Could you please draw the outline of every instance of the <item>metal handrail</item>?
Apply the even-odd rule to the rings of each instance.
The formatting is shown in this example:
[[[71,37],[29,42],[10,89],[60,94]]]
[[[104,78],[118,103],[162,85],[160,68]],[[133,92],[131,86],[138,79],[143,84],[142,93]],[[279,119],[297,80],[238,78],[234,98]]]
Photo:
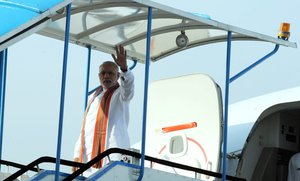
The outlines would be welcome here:
[[[25,165],[24,165],[17,163],[5,160],[0,160],[0,165],[10,166],[16,168],[22,169],[23,168],[27,166]],[[38,172],[39,170],[43,170],[41,169],[33,168],[29,168],[30,171]]]
[[[100,154],[90,161],[85,164],[72,174],[65,178],[63,181],[70,181],[74,179],[88,169],[105,157],[111,155],[109,154],[117,153],[126,155],[131,156],[137,158],[141,158],[141,154],[136,152],[133,152],[128,150],[117,148],[112,148],[107,150]],[[164,165],[181,169],[191,171],[195,171],[193,172],[198,173],[210,176],[217,178],[222,178],[222,174],[220,173],[210,171],[181,164],[169,161],[156,158],[145,155],[145,160],[156,163]],[[237,181],[246,181],[246,179],[236,177],[232,176],[226,175],[226,179],[228,180]]]
[[[62,165],[74,167],[78,167],[79,169],[64,179],[64,181],[68,181],[74,179],[88,169],[93,165],[98,162],[105,157],[111,155],[109,154],[117,153],[126,155],[131,156],[137,158],[141,158],[141,154],[139,153],[123,149],[117,148],[112,148],[107,150],[100,154],[90,161],[84,164],[82,163],[70,161],[62,159],[60,160],[60,164]],[[35,168],[38,165],[42,163],[48,162],[49,163],[56,163],[56,158],[47,156],[44,157],[41,157],[32,162],[25,166],[20,164],[15,163],[3,160],[0,160],[0,164],[3,164],[13,166],[17,168],[21,168],[20,170],[5,179],[5,181],[17,179],[20,176],[28,171],[34,171],[38,172],[40,170],[44,170]],[[152,157],[146,155],[145,160],[156,163],[168,166],[196,172],[197,173],[208,175],[214,177],[219,178],[223,177],[221,173],[214,172],[202,169],[189,166],[160,159]],[[238,181],[246,181],[246,179],[244,179],[227,175],[226,178],[227,180]]]
[[[8,181],[17,179],[20,176],[30,170],[33,171],[39,171],[33,167],[35,167],[40,164],[43,163],[47,162],[50,163],[56,163],[56,158],[47,156],[45,156],[39,158],[25,166],[18,164],[11,164],[13,162],[9,162],[2,160],[0,163],[6,164],[10,164],[13,166],[21,169],[16,172],[5,179],[4,181]],[[60,162],[61,165],[76,167],[81,167],[85,165],[82,163],[75,162],[67,160],[61,159]],[[41,168],[40,170],[42,170]]]

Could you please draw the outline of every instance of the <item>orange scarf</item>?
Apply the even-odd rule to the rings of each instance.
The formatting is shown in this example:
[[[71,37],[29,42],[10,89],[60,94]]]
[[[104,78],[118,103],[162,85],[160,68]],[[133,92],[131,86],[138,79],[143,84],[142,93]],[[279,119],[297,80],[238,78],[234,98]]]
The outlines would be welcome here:
[[[96,121],[94,129],[93,148],[92,147],[91,159],[95,158],[96,156],[104,151],[106,146],[106,137],[108,121],[108,117],[111,98],[114,92],[119,86],[118,82],[117,84],[109,88],[104,94],[100,102],[100,103],[97,114]],[[79,162],[83,162],[84,144],[85,146],[84,140],[85,134],[84,130],[85,130],[86,117],[92,102],[93,102],[96,97],[103,91],[103,87],[101,85],[96,91],[92,98],[88,103],[88,105],[85,112],[84,117],[83,123],[81,131],[81,147],[80,151]],[[101,168],[103,161],[102,160],[99,162],[92,166],[96,168]]]

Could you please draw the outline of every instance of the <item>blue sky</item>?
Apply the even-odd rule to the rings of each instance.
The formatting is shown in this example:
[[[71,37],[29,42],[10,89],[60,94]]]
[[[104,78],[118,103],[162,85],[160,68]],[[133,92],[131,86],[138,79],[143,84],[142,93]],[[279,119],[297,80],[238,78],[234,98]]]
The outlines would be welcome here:
[[[59,111],[59,106],[63,42],[36,35],[33,35],[12,46],[9,50],[7,80],[7,91],[4,130],[3,159],[26,164],[41,156],[47,155],[56,156],[57,130]],[[276,37],[280,22],[291,22],[291,36],[290,40],[299,43],[300,37],[300,29],[299,12],[300,2],[296,0],[288,0],[284,2],[278,0],[270,1],[264,1],[254,0],[250,1],[230,0],[225,1],[209,0],[191,0],[187,1],[177,0],[163,0],[157,1],[185,11],[208,14],[212,19],[261,33]],[[300,85],[299,73],[300,67],[300,49],[281,47],[278,53],[243,77],[232,84],[231,88],[230,101],[234,102],[273,91]],[[215,45],[209,45],[198,48],[194,48],[167,58],[151,65],[150,81],[174,76],[199,72],[206,73],[213,77],[223,90],[225,71],[225,55],[226,44],[220,43]],[[79,133],[83,111],[85,77],[86,49],[71,44],[69,51],[69,60],[68,64],[66,98],[63,136],[62,159],[72,159],[74,145]],[[272,50],[274,46],[269,44],[253,42],[234,42],[232,46],[232,75],[260,58]],[[131,142],[134,143],[139,140],[141,134],[137,130],[141,127],[142,113],[142,104],[144,65],[139,64],[133,71],[136,78],[136,95],[131,104],[131,123],[129,127]],[[110,55],[94,52],[92,56],[90,88],[98,85],[97,73],[99,64],[103,61],[111,59]]]

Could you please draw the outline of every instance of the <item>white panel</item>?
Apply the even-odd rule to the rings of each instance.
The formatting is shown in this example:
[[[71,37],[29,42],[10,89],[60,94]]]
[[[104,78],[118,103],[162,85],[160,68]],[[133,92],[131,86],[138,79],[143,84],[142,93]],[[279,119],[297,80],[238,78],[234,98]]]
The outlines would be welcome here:
[[[87,179],[87,181],[91,180],[96,181],[94,180],[101,181],[130,181],[137,180],[138,176],[137,174],[133,174],[133,168],[128,167],[120,165],[117,165],[111,169],[99,178],[98,179],[92,178],[93,177]],[[144,172],[143,181],[196,181],[194,180],[200,181],[197,179],[195,179],[182,176],[157,170],[148,168],[145,168]]]

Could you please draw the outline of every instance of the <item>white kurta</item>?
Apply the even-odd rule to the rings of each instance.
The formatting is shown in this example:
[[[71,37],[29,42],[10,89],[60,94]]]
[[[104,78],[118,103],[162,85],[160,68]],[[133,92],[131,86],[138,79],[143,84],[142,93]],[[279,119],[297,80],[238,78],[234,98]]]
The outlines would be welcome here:
[[[300,181],[300,153],[295,153],[297,154],[294,154],[291,158],[289,162],[288,179],[288,181]]]
[[[120,148],[130,148],[129,136],[127,130],[129,122],[129,101],[133,98],[134,92],[134,77],[132,73],[129,69],[126,73],[120,72],[120,87],[116,89],[112,96],[110,104],[108,120],[108,124],[106,136],[106,149],[117,147]],[[94,128],[95,124],[99,105],[104,94],[106,90],[103,90],[102,93],[97,96],[91,104],[88,112],[86,117],[85,132],[84,138],[85,140],[83,160],[85,163],[91,159],[92,146],[93,148]],[[74,154],[74,158],[78,158],[80,154],[81,140],[81,133],[75,145]],[[118,157],[114,157],[109,156],[112,160],[121,159]]]

